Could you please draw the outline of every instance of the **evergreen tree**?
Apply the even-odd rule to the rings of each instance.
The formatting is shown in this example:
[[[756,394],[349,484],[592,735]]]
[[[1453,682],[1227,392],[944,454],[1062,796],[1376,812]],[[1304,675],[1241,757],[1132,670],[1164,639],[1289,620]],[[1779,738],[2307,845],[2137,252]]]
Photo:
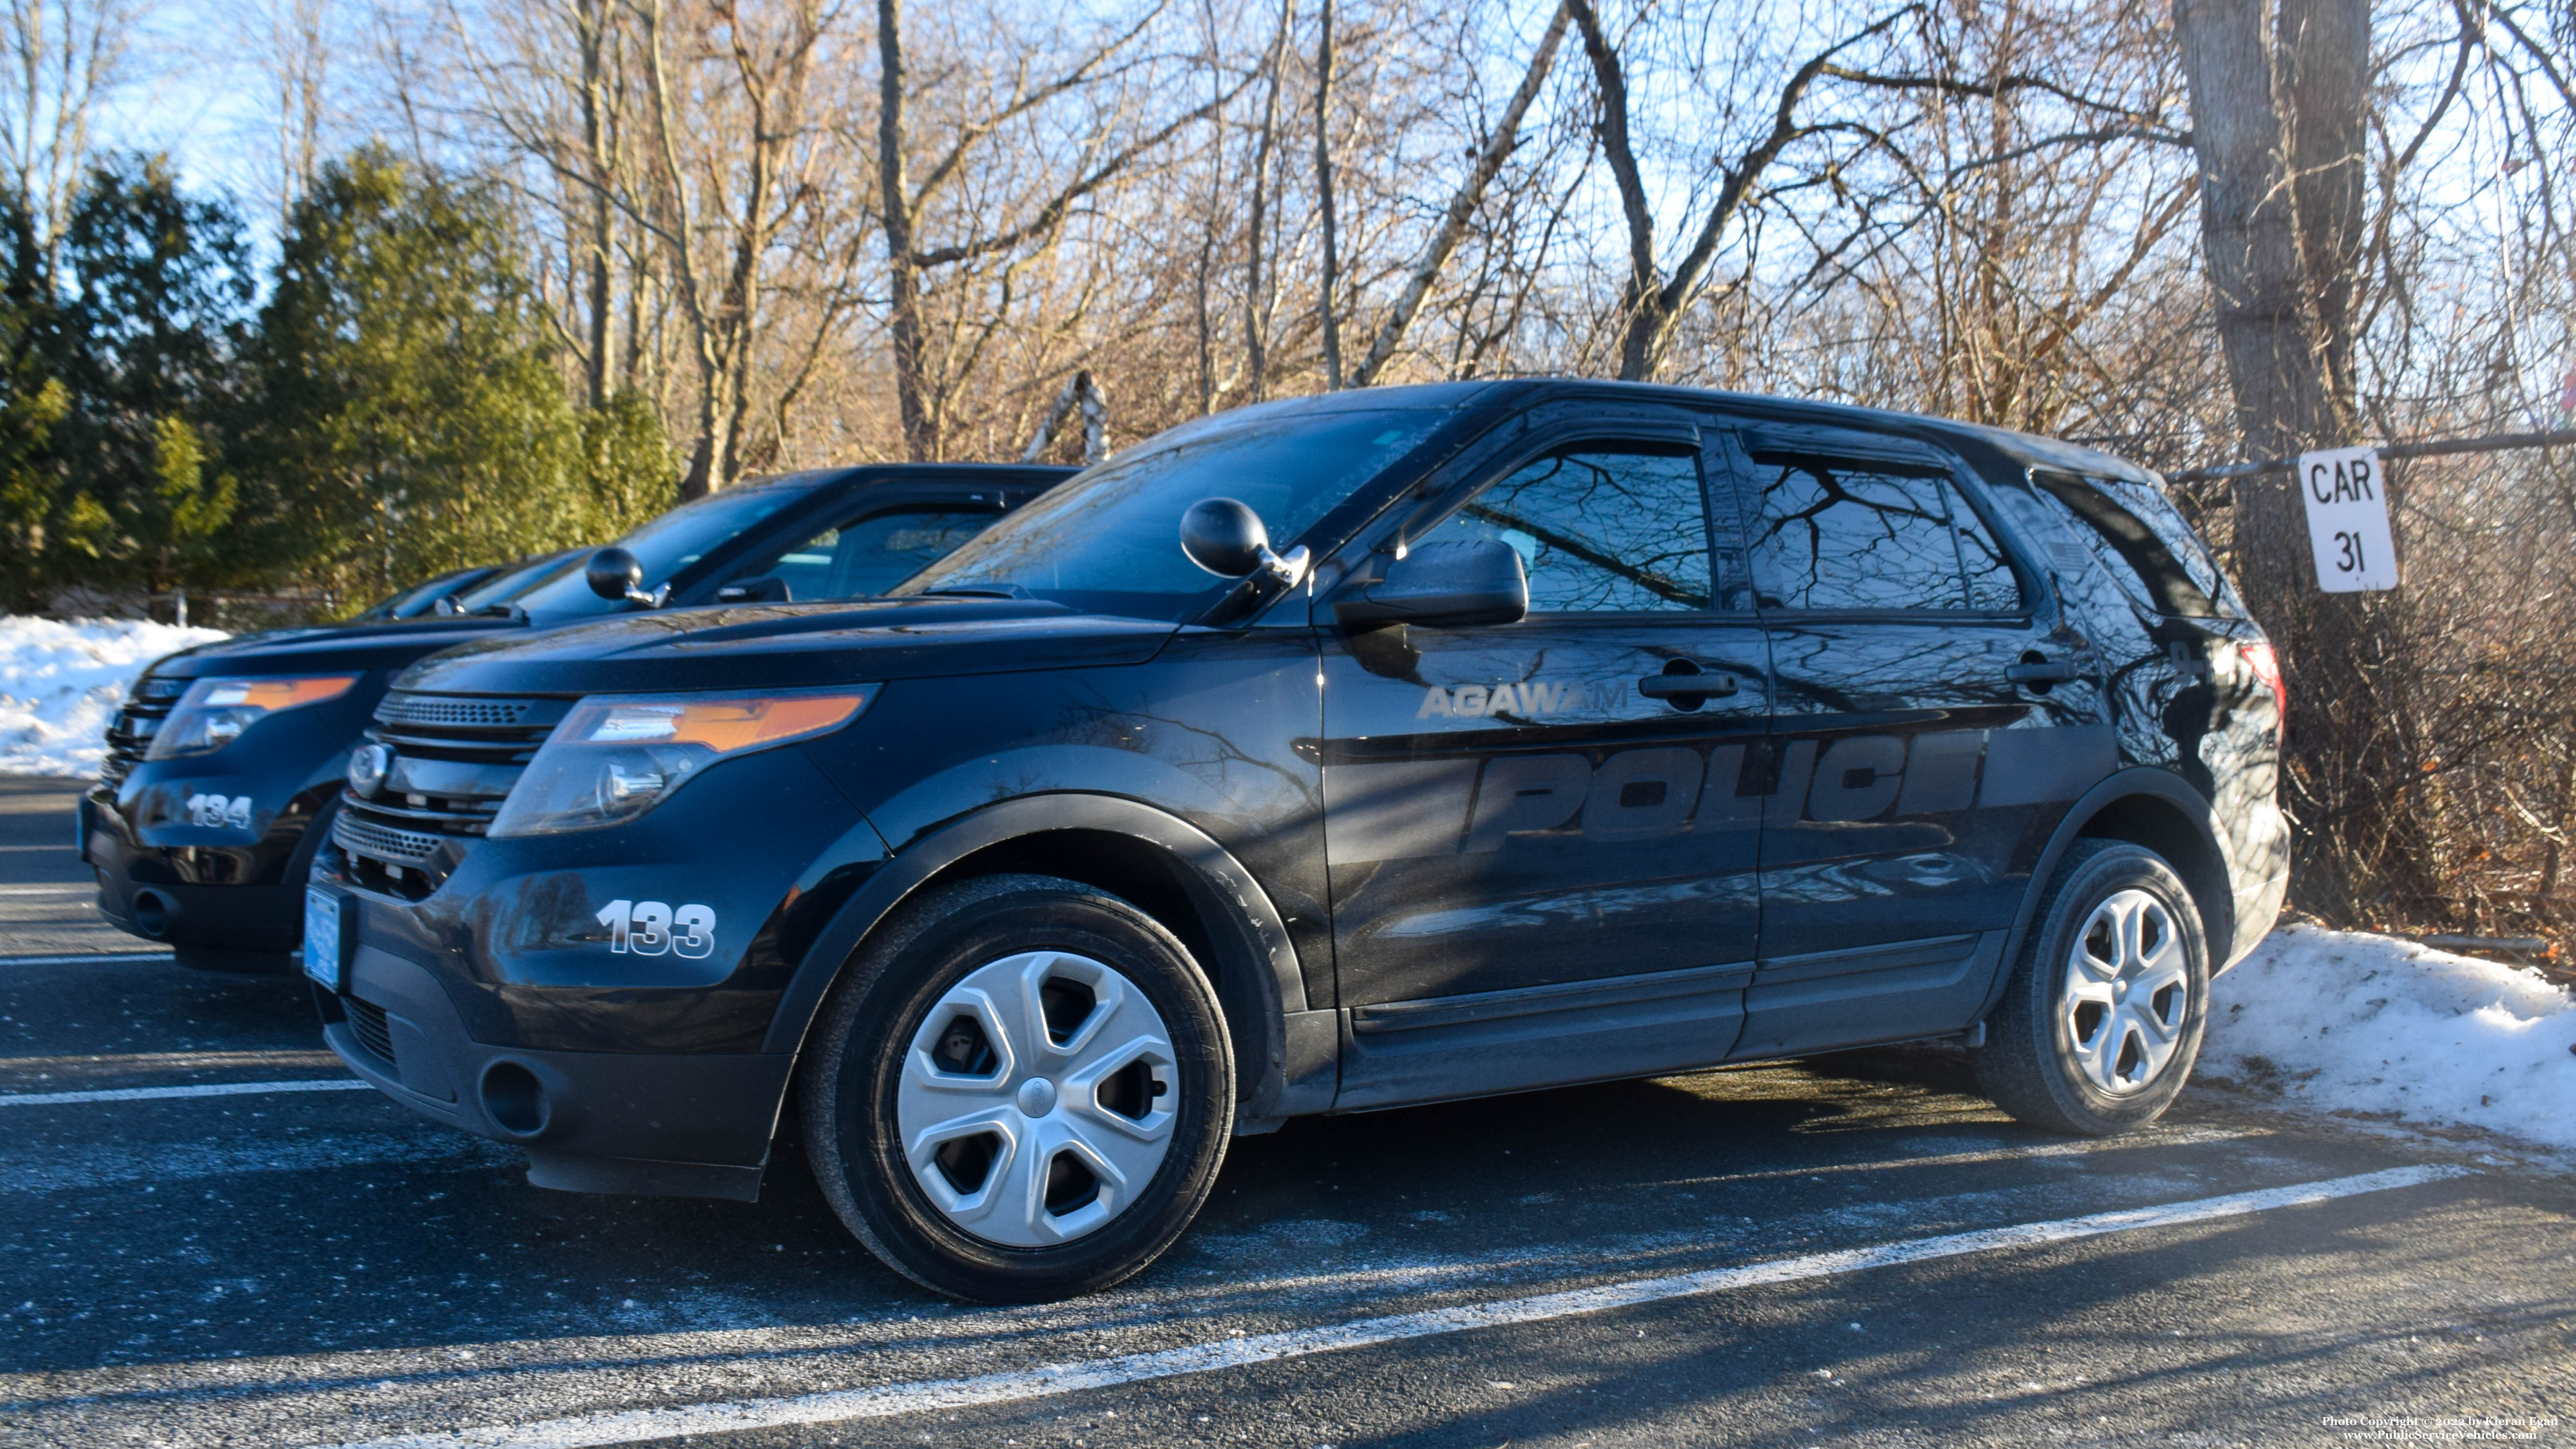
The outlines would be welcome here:
[[[246,334],[255,281],[241,217],[226,201],[184,195],[165,157],[137,156],[94,167],[74,205],[63,241],[69,293],[56,350],[69,398],[57,442],[75,517],[86,521],[90,582],[139,585],[155,593],[251,571],[217,537],[235,509],[236,484],[216,467],[226,420],[237,411],[237,367]]]
[[[57,301],[46,252],[37,239],[34,218],[21,195],[0,190],[0,306],[0,611],[41,610],[53,586],[93,575],[110,522],[96,499],[80,491],[67,477],[61,436],[74,399],[61,365],[67,318]]]
[[[670,456],[649,411],[621,401],[595,418],[575,410],[504,203],[495,191],[428,173],[375,146],[330,165],[292,213],[255,346],[255,420],[239,458],[248,520],[233,532],[279,570],[322,581],[343,599],[371,595],[440,570],[589,541],[668,502]]]

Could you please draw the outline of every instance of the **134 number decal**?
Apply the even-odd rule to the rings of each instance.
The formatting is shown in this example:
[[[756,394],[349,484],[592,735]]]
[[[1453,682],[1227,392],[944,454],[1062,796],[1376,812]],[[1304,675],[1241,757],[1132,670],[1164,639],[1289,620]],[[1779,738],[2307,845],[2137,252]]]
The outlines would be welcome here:
[[[246,829],[251,825],[252,798],[246,795],[228,797],[222,794],[197,793],[189,796],[185,802],[190,824],[196,827]]]
[[[596,919],[610,930],[609,948],[612,952],[645,955],[675,954],[684,958],[704,958],[712,953],[717,916],[709,906],[688,903],[675,908],[663,902],[618,899],[596,912]]]

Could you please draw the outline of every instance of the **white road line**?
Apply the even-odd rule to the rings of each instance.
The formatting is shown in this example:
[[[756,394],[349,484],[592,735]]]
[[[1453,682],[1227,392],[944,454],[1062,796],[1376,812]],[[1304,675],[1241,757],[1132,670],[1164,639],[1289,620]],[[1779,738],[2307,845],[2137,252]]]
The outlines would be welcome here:
[[[0,1108],[266,1094],[368,1090],[369,1084],[356,1078],[187,1085],[41,1093],[0,1094]]]
[[[1480,1329],[1526,1324],[1750,1287],[1846,1274],[1866,1269],[2196,1223],[2406,1187],[2467,1175],[2468,1168],[2425,1164],[2272,1189],[1922,1239],[1275,1333],[961,1379],[915,1382],[793,1396],[618,1411],[341,1444],[332,1449],[582,1449],[696,1435],[827,1423],[1014,1402]]]
[[[95,882],[77,883],[13,884],[0,885],[0,896],[81,895],[95,895],[99,889]]]
[[[0,957],[0,967],[165,962],[172,960],[172,953],[166,950],[154,952],[115,953],[98,954],[90,953],[19,957]]]

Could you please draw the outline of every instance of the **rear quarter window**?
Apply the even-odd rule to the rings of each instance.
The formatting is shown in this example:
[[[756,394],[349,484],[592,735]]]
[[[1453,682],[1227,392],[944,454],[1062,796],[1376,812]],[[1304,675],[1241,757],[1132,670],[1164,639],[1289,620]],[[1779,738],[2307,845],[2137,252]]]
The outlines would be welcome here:
[[[2032,481],[2071,531],[2139,606],[2157,614],[2180,617],[2241,617],[2229,586],[2202,543],[2167,498],[2151,485],[2107,478],[2083,478],[2064,473],[2034,472]]]

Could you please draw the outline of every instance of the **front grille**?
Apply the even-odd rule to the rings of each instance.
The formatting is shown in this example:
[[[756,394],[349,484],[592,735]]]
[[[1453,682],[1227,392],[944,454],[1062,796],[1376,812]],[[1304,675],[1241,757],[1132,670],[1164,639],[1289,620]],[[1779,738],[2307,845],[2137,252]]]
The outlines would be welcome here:
[[[380,705],[367,737],[390,747],[396,759],[387,783],[373,799],[349,795],[342,818],[388,832],[379,839],[390,846],[404,846],[423,837],[483,835],[520,773],[570,707],[570,701],[551,699],[490,699],[428,696],[395,692]]]
[[[382,1008],[354,997],[343,997],[343,1003],[352,1032],[362,1047],[389,1065],[395,1064],[386,1011]]]
[[[546,698],[498,699],[393,692],[379,706],[367,737],[390,748],[394,756],[384,783],[371,798],[347,792],[331,838],[348,857],[358,883],[412,900],[433,892],[454,864],[452,853],[441,863],[442,847],[448,841],[485,835],[508,792],[573,702]]]
[[[391,863],[415,867],[425,865],[438,849],[441,837],[433,834],[391,828],[352,815],[345,811],[334,821],[333,840],[347,852]]]
[[[392,726],[465,727],[479,729],[507,728],[522,725],[541,702],[526,700],[487,700],[399,694],[389,696],[376,713],[378,722]]]
[[[145,756],[155,734],[193,681],[183,678],[155,678],[148,675],[138,681],[105,732],[107,751],[101,778],[109,784],[120,783]]]

